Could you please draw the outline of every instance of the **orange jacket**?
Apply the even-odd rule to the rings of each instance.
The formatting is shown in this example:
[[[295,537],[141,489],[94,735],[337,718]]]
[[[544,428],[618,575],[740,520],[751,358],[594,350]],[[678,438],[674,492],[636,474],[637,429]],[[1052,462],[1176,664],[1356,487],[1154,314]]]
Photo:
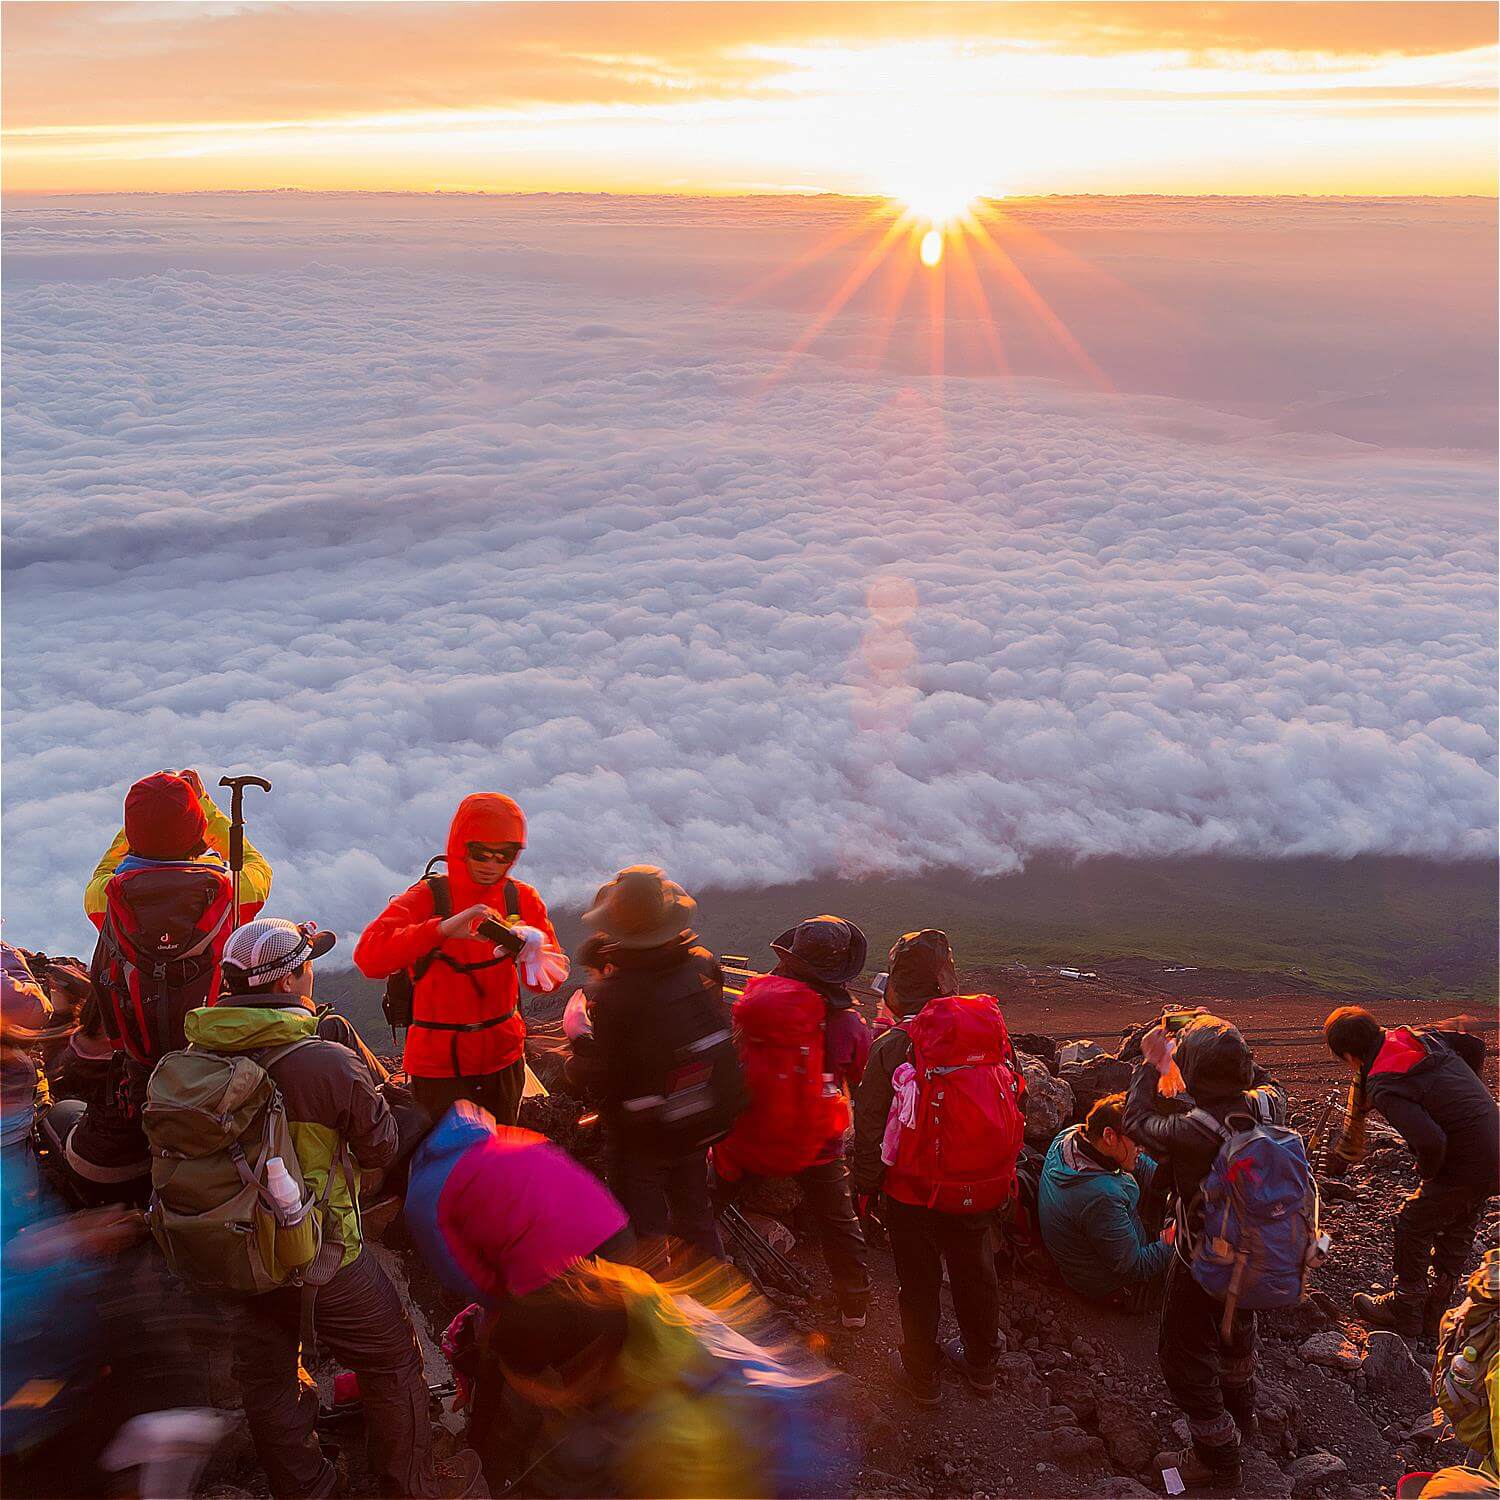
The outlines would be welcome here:
[[[466,975],[439,961],[430,965],[414,990],[414,1019],[457,1025],[494,1022],[471,1031],[448,1031],[413,1025],[407,1032],[403,1065],[410,1077],[478,1077],[506,1068],[522,1057],[526,1027],[518,1008],[519,986],[516,964],[508,960]],[[438,949],[458,964],[482,963],[494,957],[494,945],[480,938],[459,938],[440,943],[433,895],[426,881],[420,881],[392,900],[382,914],[366,928],[353,952],[354,964],[369,978],[382,980]],[[463,850],[467,840],[493,841],[494,835],[485,831],[483,801],[490,793],[464,799],[454,819],[447,845],[449,887],[454,913],[481,901],[505,916],[504,886],[479,887],[468,876]],[[552,943],[557,940],[544,903],[533,887],[514,880],[520,922],[538,928]]]

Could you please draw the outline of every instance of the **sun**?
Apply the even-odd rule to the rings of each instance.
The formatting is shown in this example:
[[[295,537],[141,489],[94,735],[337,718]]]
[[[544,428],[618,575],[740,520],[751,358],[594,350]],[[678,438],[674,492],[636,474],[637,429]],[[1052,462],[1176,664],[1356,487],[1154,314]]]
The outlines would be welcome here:
[[[910,216],[928,228],[941,231],[970,217],[982,195],[964,184],[935,182],[896,191],[890,195],[904,205]]]

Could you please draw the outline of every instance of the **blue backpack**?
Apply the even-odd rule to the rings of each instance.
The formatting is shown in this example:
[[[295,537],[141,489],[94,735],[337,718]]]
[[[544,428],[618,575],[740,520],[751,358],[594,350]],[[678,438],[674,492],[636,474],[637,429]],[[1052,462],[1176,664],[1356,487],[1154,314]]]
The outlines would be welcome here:
[[[1205,1221],[1190,1262],[1192,1276],[1207,1293],[1225,1303],[1224,1326],[1228,1326],[1236,1309],[1259,1310],[1297,1305],[1302,1299],[1308,1271],[1322,1259],[1318,1191],[1300,1134],[1292,1129],[1260,1122],[1248,1114],[1232,1114],[1222,1125],[1204,1110],[1193,1110],[1189,1117],[1212,1129],[1222,1144],[1200,1192]]]

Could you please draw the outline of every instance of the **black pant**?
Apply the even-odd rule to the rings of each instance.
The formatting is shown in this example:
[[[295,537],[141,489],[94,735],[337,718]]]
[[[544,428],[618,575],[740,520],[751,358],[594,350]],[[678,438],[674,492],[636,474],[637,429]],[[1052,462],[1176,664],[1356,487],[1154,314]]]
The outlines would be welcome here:
[[[841,1154],[828,1161],[815,1164],[793,1177],[801,1190],[806,1208],[815,1223],[822,1253],[840,1301],[867,1302],[870,1284],[867,1250],[863,1232],[851,1201],[848,1168]],[[715,1175],[715,1193],[721,1202],[734,1202],[748,1178],[727,1181]]]
[[[517,1123],[525,1079],[524,1059],[496,1072],[476,1076],[454,1077],[411,1077],[410,1084],[414,1097],[436,1124],[458,1099],[468,1099],[488,1111],[500,1125],[514,1127]]]
[[[912,1377],[922,1378],[937,1372],[941,1359],[938,1341],[942,1276],[946,1262],[955,1317],[959,1325],[966,1361],[977,1368],[987,1367],[995,1359],[999,1308],[998,1286],[989,1235],[993,1214],[958,1215],[911,1205],[886,1197],[884,1211],[899,1283],[899,1305],[903,1331],[902,1360]]]
[[[661,1239],[670,1234],[705,1256],[722,1260],[723,1254],[709,1191],[705,1149],[672,1156],[661,1156],[632,1143],[611,1138],[606,1169],[609,1186],[629,1216],[632,1230],[642,1239]]]
[[[1159,1359],[1167,1388],[1187,1418],[1197,1451],[1209,1462],[1221,1466],[1238,1448],[1237,1422],[1247,1421],[1253,1409],[1256,1354],[1256,1318],[1253,1312],[1235,1311],[1227,1341],[1220,1336],[1225,1305],[1204,1290],[1176,1254],[1168,1268],[1158,1347]]]
[[[1394,1272],[1398,1289],[1425,1296],[1429,1266],[1441,1276],[1461,1277],[1482,1211],[1494,1185],[1468,1182],[1424,1181],[1416,1192],[1407,1198],[1397,1217],[1394,1240]]]
[[[317,1335],[330,1352],[358,1375],[364,1411],[370,1473],[380,1496],[435,1495],[428,1394],[414,1331],[397,1292],[372,1252],[367,1249],[316,1292],[313,1317]],[[235,1306],[235,1372],[257,1454],[277,1500],[333,1495],[336,1473],[323,1456],[314,1430],[319,1405],[316,1385],[302,1381],[298,1360],[302,1291],[290,1288],[240,1300]]]

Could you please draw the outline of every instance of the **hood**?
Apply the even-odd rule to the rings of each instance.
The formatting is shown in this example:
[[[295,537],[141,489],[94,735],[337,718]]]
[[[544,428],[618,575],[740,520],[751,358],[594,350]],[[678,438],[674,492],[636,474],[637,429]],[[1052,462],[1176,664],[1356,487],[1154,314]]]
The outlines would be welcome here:
[[[213,1051],[237,1052],[282,1045],[317,1035],[318,1016],[298,1003],[290,1006],[275,1006],[222,1004],[194,1009],[185,1016],[184,1030],[187,1041]]]
[[[526,844],[525,820],[520,808],[511,798],[497,793],[474,793],[462,799],[451,823],[446,846],[447,863],[446,868],[452,896],[452,910],[456,912],[482,901],[497,907],[501,885],[479,886],[470,878],[466,861],[466,845],[471,842],[494,844],[511,843]]]
[[[1077,1148],[1083,1125],[1074,1125],[1062,1132],[1049,1150],[1044,1165],[1044,1173],[1056,1188],[1065,1190],[1080,1183],[1096,1183],[1100,1178],[1113,1175],[1115,1170],[1094,1161]]]
[[[700,946],[698,935],[690,930],[686,930],[669,942],[646,948],[630,949],[622,948],[610,950],[607,961],[614,967],[623,971],[639,971],[666,968],[687,963],[700,956],[711,963],[714,956]]]
[[[411,1175],[429,1171],[439,1171],[445,1175],[469,1149],[495,1139],[495,1126],[489,1116],[468,1100],[459,1100],[442,1117],[433,1129],[426,1135],[412,1158]]]
[[[1250,1050],[1237,1028],[1222,1019],[1209,1015],[1194,1017],[1178,1034],[1175,1057],[1188,1089],[1197,1103],[1232,1097],[1252,1087],[1254,1080],[1254,1065]]]

